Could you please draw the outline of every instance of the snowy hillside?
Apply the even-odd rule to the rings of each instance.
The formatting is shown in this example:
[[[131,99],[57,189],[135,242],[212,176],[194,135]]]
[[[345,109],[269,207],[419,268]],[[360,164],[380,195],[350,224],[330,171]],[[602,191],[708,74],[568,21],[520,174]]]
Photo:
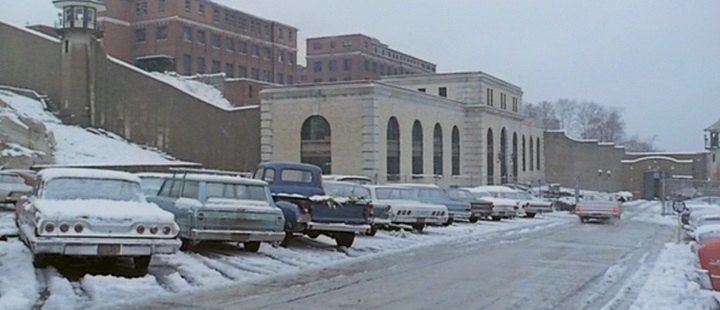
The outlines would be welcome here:
[[[62,124],[58,118],[44,109],[43,102],[0,89],[0,100],[7,105],[0,105],[0,134],[8,135],[11,141],[13,137],[22,142],[24,133],[15,133],[8,129],[12,125],[22,128],[27,128],[29,123],[40,123],[45,131],[45,141],[53,151],[55,163],[64,165],[77,164],[93,165],[102,164],[157,164],[174,162],[173,158],[166,154],[131,143],[116,135],[102,130],[81,128]],[[5,142],[4,149],[0,149],[2,156],[13,157],[23,156],[32,157],[44,151],[34,149],[35,146],[23,145]],[[3,120],[10,121],[15,124],[4,124]]]

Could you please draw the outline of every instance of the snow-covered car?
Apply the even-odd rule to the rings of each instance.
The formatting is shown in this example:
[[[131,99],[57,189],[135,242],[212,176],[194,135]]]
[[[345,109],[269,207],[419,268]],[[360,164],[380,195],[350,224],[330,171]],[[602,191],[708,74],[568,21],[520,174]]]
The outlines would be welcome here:
[[[709,208],[705,209],[698,209],[694,212],[691,213],[687,223],[682,226],[685,232],[688,239],[696,239],[699,228],[706,225],[716,225],[720,224],[720,208]]]
[[[173,177],[171,173],[156,173],[144,172],[135,174],[140,178],[141,182],[142,190],[146,197],[152,197],[156,196],[160,189],[165,179]]]
[[[475,197],[471,192],[466,189],[458,188],[451,188],[447,190],[447,192],[451,199],[470,203],[471,209],[471,215],[469,219],[470,223],[474,223],[481,219],[487,219],[491,217],[493,213],[493,204],[491,201],[480,198]]]
[[[440,204],[446,206],[450,214],[448,221],[444,224],[448,225],[457,220],[462,220],[469,221],[471,217],[471,208],[470,203],[451,199],[447,192],[442,188],[433,184],[420,184],[408,183],[406,184],[398,184],[396,185],[412,189],[414,191],[418,201],[425,203],[436,204]]]
[[[0,171],[0,203],[8,203],[13,204],[21,197],[30,193],[32,189],[31,185],[32,183],[26,178],[18,172],[4,171]]]
[[[368,177],[364,176],[356,175],[323,175],[322,178],[323,181],[339,181],[350,182],[355,183],[361,185],[369,185],[374,183],[372,179]]]
[[[245,250],[255,252],[259,250],[261,242],[278,243],[284,239],[285,235],[284,229],[285,219],[281,211],[273,202],[267,183],[263,181],[230,175],[191,173],[176,173],[173,177],[165,179],[161,188],[157,195],[148,199],[156,203],[163,209],[175,215],[175,219],[180,228],[180,237],[183,243],[183,249],[190,249],[202,241],[214,241],[243,242]]]
[[[34,256],[33,261],[36,266],[46,266],[49,258],[55,256],[90,256],[133,257],[136,270],[146,272],[153,254],[175,254],[181,245],[177,237],[179,229],[173,218],[172,214],[162,210],[157,205],[147,202],[142,192],[139,178],[131,174],[123,172],[89,169],[53,168],[42,170],[38,175],[30,197],[19,201],[16,206],[16,216],[20,239],[25,243]]]
[[[490,216],[493,221],[499,221],[503,218],[512,218],[517,216],[518,207],[516,201],[504,198],[499,197],[494,195],[486,189],[486,186],[480,186],[478,187],[470,188],[466,188],[475,198],[484,200],[492,202],[493,206],[492,212]]]
[[[422,231],[426,225],[438,226],[448,222],[449,214],[447,207],[445,205],[424,203],[417,200],[416,192],[410,189],[401,186],[387,185],[366,185],[365,188],[369,189],[371,203],[374,208],[374,221],[373,226],[377,227],[392,228],[404,228],[411,227],[418,231]]]

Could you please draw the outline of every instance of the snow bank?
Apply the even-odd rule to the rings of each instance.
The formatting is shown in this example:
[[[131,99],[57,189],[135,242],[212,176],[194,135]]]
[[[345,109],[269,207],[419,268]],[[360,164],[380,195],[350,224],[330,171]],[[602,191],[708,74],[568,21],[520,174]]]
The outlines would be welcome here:
[[[623,211],[626,211],[630,208],[636,211],[635,215],[629,219],[635,221],[651,223],[669,226],[676,226],[678,222],[677,216],[673,214],[665,215],[662,214],[663,208],[661,202],[653,201],[640,201],[636,202],[623,204]]]
[[[234,107],[223,95],[218,89],[208,84],[194,80],[190,77],[181,76],[176,73],[172,72],[161,73],[157,72],[150,72],[150,75],[175,87],[185,92],[193,95],[211,104],[224,109],[230,109]]]
[[[32,265],[32,260],[27,258],[31,257],[28,249],[18,240],[6,242],[0,242],[0,308],[12,310],[32,309],[32,307],[38,297],[38,285],[35,275],[35,270]]]
[[[686,244],[677,244],[667,243],[659,256],[645,284],[640,291],[638,297],[630,309],[635,310],[646,309],[650,310],[661,309],[692,309],[697,310],[718,308],[718,304],[713,297],[717,293],[701,289],[699,284],[694,281],[695,270],[699,268],[695,254],[690,250],[690,246]]]
[[[13,235],[17,234],[17,228],[15,224],[15,214],[10,212],[0,212],[0,236],[7,235]]]

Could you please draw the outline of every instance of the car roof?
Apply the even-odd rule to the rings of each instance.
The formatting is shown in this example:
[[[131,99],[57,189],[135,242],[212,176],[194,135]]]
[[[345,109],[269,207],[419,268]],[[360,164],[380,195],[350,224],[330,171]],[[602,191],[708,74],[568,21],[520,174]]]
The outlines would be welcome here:
[[[140,179],[137,176],[127,172],[99,169],[76,168],[48,168],[40,171],[38,174],[45,182],[57,178],[82,178],[105,179],[117,179],[126,181],[139,183]]]
[[[165,173],[147,172],[143,172],[139,173],[136,173],[134,174],[141,178],[169,178],[173,176],[173,174],[171,173]]]
[[[371,181],[373,180],[369,177],[360,175],[336,175],[330,174],[328,175],[324,175],[322,176],[323,180],[334,181],[342,181],[342,179],[359,179]]]
[[[492,186],[479,186],[472,188],[475,189],[482,190],[492,192],[509,192],[514,193],[520,191],[504,186],[494,186],[490,185]]]
[[[293,162],[277,161],[270,162],[265,162],[258,164],[258,168],[268,168],[285,169],[289,169],[298,168],[310,170],[317,173],[321,173],[322,170],[318,166],[310,164]]]
[[[242,184],[260,186],[267,186],[267,182],[261,180],[255,179],[245,178],[237,176],[221,175],[208,174],[192,173],[179,173],[174,177],[180,179],[184,177],[186,180],[216,182],[225,183]]]
[[[359,184],[352,182],[345,181],[341,181],[327,180],[328,181],[323,181],[323,185],[339,185],[356,186],[360,186]]]
[[[411,188],[419,188],[438,189],[442,189],[437,185],[433,184],[415,183],[399,183],[393,185],[402,187]]]

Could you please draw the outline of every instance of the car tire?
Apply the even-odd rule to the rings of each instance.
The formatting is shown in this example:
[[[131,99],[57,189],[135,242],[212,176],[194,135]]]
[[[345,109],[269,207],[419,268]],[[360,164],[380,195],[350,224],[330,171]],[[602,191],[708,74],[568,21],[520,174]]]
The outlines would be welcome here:
[[[442,224],[444,226],[449,226],[453,224],[454,220],[453,218],[449,218],[448,221]]]
[[[320,233],[315,231],[310,231],[306,233],[307,236],[313,239],[317,239],[315,238],[319,237]]]
[[[526,217],[529,218],[534,218],[536,215],[536,213],[530,213],[526,212]]]
[[[283,247],[287,247],[292,239],[294,238],[294,236],[292,232],[286,232],[285,235],[284,239],[281,241],[280,245]]]
[[[470,217],[469,221],[470,223],[474,223],[478,222],[478,218],[476,217]]]
[[[501,221],[501,218],[503,217],[497,216],[492,216],[491,219],[493,221]]]
[[[355,238],[355,234],[353,233],[344,232],[342,233],[338,233],[334,234],[334,237],[338,246],[341,247],[347,247],[347,248],[351,247],[353,243]]]
[[[260,247],[261,243],[257,241],[253,241],[249,242],[244,242],[244,250],[250,252],[258,252]]]
[[[185,238],[181,238],[181,245],[180,250],[183,251],[192,251],[194,248],[193,242],[190,240]]]
[[[375,236],[378,230],[378,226],[374,225],[372,225],[370,231],[365,235],[371,236]]]
[[[50,264],[51,257],[47,254],[34,254],[33,257],[33,266],[36,268],[46,268],[51,265]]]
[[[587,223],[588,219],[581,217],[580,218],[581,223]]]
[[[412,226],[414,230],[416,230],[418,232],[422,232],[424,230],[425,226],[425,224],[413,224]]]
[[[136,256],[138,257],[133,257],[134,269],[136,271],[140,273],[145,274],[149,271],[148,270],[151,260],[151,256]]]

